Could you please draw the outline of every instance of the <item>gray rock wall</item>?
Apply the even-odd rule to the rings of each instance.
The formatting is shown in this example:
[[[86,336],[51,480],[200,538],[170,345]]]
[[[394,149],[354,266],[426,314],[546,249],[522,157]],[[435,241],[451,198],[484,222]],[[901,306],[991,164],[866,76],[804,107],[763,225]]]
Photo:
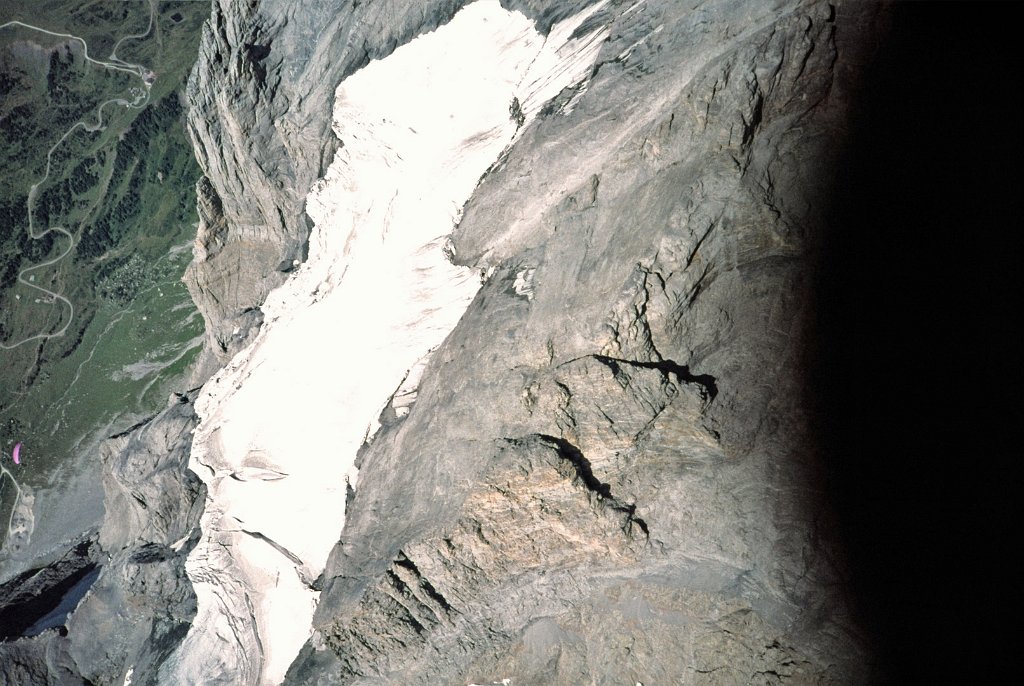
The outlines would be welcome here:
[[[576,93],[562,94],[481,182],[454,237],[456,259],[490,275],[470,309],[431,362],[410,415],[387,424],[363,451],[358,487],[327,574],[313,638],[292,671],[292,683],[546,683],[862,683],[872,670],[845,604],[841,555],[834,549],[808,431],[801,375],[811,247],[826,208],[834,161],[862,46],[874,27],[876,6],[836,7],[825,2],[705,3],[645,2],[629,13],[625,2],[603,17],[614,22],[588,90],[568,114],[564,107]]]
[[[167,409],[101,444],[105,517],[101,528],[55,562],[14,579],[0,587],[0,623],[6,632],[9,623],[20,633],[27,623],[9,614],[28,614],[27,624],[47,613],[77,580],[98,567],[98,575],[68,619],[36,636],[0,643],[0,684],[27,686],[78,686],[82,684],[123,684],[128,674],[135,686],[164,684],[159,669],[184,636],[196,612],[195,594],[184,570],[185,559],[197,540],[199,518],[205,498],[205,486],[187,468],[196,416],[191,406],[196,393],[173,395]]]
[[[187,468],[192,432],[197,420],[191,405],[194,395],[174,396],[168,408],[155,417],[118,436],[110,438],[102,447],[106,515],[98,540],[105,553],[99,577],[69,620],[70,654],[83,676],[96,684],[121,684],[131,670],[133,685],[160,685],[159,668],[183,637],[195,613],[195,596],[184,570],[185,557],[194,544],[205,491],[203,484]]]
[[[10,644],[0,644],[0,683],[22,686],[82,686],[87,683],[81,678],[69,652],[70,641],[67,637],[59,635],[55,630],[30,638],[26,638]]]
[[[289,684],[644,683],[863,683],[872,681],[873,663],[846,610],[844,564],[819,495],[809,408],[800,390],[813,251],[825,218],[837,153],[849,128],[883,129],[914,84],[898,80],[868,122],[846,122],[854,84],[885,34],[875,4],[807,2],[677,2],[614,3],[592,20],[615,22],[590,88],[567,117],[559,109],[577,94],[564,93],[481,183],[455,236],[456,258],[490,275],[470,311],[430,364],[408,416],[385,410],[382,429],[362,452],[360,481],[325,579],[316,633],[290,671]],[[909,111],[876,147],[860,151],[857,173],[898,170],[899,184],[882,178],[865,188],[894,196],[917,190],[921,200],[872,206],[847,192],[836,256],[843,281],[855,283],[859,316],[838,326],[824,361],[850,365],[829,382],[872,408],[834,419],[840,475],[867,492],[887,478],[887,488],[848,500],[847,509],[869,503],[869,525],[855,539],[862,553],[883,549],[867,570],[887,650],[907,681],[999,681],[998,664],[1013,659],[994,618],[1013,615],[1005,596],[1014,566],[1004,564],[1008,502],[994,482],[1009,480],[990,432],[1014,404],[978,381],[1016,386],[1004,360],[1015,360],[1003,271],[979,272],[1017,255],[999,231],[999,205],[1016,187],[1008,169],[1020,145],[997,120],[1019,121],[1019,103],[1003,97],[1008,69],[992,46],[1011,45],[1012,24],[987,14],[958,53],[938,39],[962,36],[955,17],[902,50],[923,52],[899,78],[927,74]],[[207,173],[200,200],[203,223],[190,280],[221,359],[238,349],[259,323],[256,306],[303,250],[302,198],[334,151],[329,121],[333,89],[343,75],[452,15],[462,2],[251,3],[218,1],[190,91],[193,137]],[[201,497],[183,474],[192,410],[176,402],[166,414],[115,440],[106,454],[108,517],[102,540],[112,556],[65,637],[55,631],[0,646],[0,683],[39,684],[121,683],[131,663],[134,683],[159,683],[158,664],[191,615],[180,569]],[[917,362],[863,371],[843,357],[891,356],[894,334]],[[545,27],[577,5],[511,0]],[[950,308],[970,309],[975,324],[948,341]],[[942,400],[936,419],[910,419],[931,393]],[[998,545],[985,546],[978,536],[982,517],[1001,528]],[[959,166],[936,190],[927,188],[950,154]],[[983,111],[946,126],[938,102],[956,112]],[[978,342],[989,328],[1003,341],[970,357]],[[930,262],[923,279],[908,264],[923,254]],[[847,284],[821,303],[850,302]],[[1004,574],[971,567],[987,555]],[[998,300],[998,318],[978,308],[984,299]],[[896,224],[927,217],[908,237]],[[936,461],[956,449],[955,469]],[[984,93],[999,107],[973,108]],[[877,308],[902,324],[863,314]]]
[[[690,7],[673,2],[613,3],[589,21],[612,26],[586,93],[563,92],[482,180],[453,239],[456,259],[489,275],[456,331],[434,355],[408,416],[385,412],[384,427],[362,452],[359,484],[325,577],[315,634],[290,672],[289,683],[581,683],[860,683],[871,669],[843,600],[842,565],[829,537],[829,514],[819,500],[800,377],[810,247],[820,221],[861,44],[874,11],[792,0],[760,5],[719,0]],[[189,89],[191,134],[206,177],[199,185],[201,225],[188,283],[207,320],[211,351],[223,361],[245,344],[260,323],[258,305],[304,253],[304,197],[335,151],[329,124],[334,88],[346,74],[449,18],[463,3],[353,3],[350,8],[215,2]],[[70,657],[82,675],[101,683],[119,681],[133,668],[133,683],[159,683],[160,665],[180,639],[195,608],[182,569],[203,497],[184,469],[195,419],[187,398],[129,435],[117,437],[106,452],[108,517],[99,541],[112,557],[69,626],[74,642],[45,648]],[[516,2],[544,29],[579,7],[556,3]]]

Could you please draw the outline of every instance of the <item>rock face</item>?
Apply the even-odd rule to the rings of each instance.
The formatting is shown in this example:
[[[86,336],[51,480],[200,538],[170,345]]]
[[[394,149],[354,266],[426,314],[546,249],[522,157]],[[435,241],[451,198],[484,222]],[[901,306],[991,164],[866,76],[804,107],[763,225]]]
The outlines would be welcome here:
[[[823,218],[835,134],[842,128],[856,49],[873,15],[813,2],[757,6],[717,1],[686,9],[677,3],[617,4],[587,92],[562,92],[480,183],[453,238],[457,259],[490,275],[459,324],[428,364],[410,413],[383,427],[361,454],[358,485],[328,569],[315,623],[319,630],[292,671],[292,683],[610,683],[859,683],[871,672],[842,599],[842,568],[830,546],[801,393],[800,367],[811,241]]]
[[[194,393],[173,396],[166,410],[102,444],[105,519],[101,528],[56,562],[11,581],[0,589],[0,622],[6,631],[10,614],[17,621],[9,638],[23,635],[25,619],[40,617],[84,577],[89,583],[84,598],[75,597],[65,610],[71,618],[56,617],[39,635],[0,645],[0,683],[67,686],[82,684],[163,684],[159,668],[181,640],[195,614],[195,595],[184,571],[185,557],[194,545],[205,491],[200,480],[186,469],[196,417],[192,407]],[[8,585],[16,591],[12,596],[4,593]]]
[[[858,682],[870,673],[842,599],[842,568],[828,542],[828,514],[820,500],[799,377],[811,243],[820,224],[852,80],[875,10],[795,1],[753,6],[724,0],[685,8],[674,2],[602,2],[581,31],[607,30],[590,80],[553,98],[485,176],[464,209],[452,246],[456,260],[487,275],[485,283],[457,327],[428,363],[420,382],[381,416],[381,427],[360,453],[358,485],[346,510],[345,528],[325,570],[314,636],[288,674],[289,683],[614,682]],[[334,83],[452,17],[464,3],[354,3],[343,11],[223,2],[216,4],[190,89],[192,133],[209,181],[201,186],[203,224],[189,284],[207,318],[213,348],[224,360],[246,344],[261,316],[255,308],[305,252],[305,190],[324,172],[337,144],[328,133]],[[546,32],[579,7],[538,2],[513,4]]]
[[[166,411],[124,433],[110,438],[103,446],[105,507],[108,514],[100,530],[99,545],[107,554],[99,577],[72,616],[67,629],[72,641],[70,652],[82,675],[94,683],[123,683],[129,673],[133,684],[161,684],[159,669],[187,629],[195,613],[195,595],[183,569],[186,555],[194,544],[205,491],[199,479],[186,469],[196,417],[192,407],[194,395],[174,395]]]
[[[255,656],[273,652],[262,624],[276,610],[262,600],[295,569],[303,591],[320,591],[311,637],[283,678],[289,684],[863,683],[873,670],[847,609],[841,555],[832,548],[828,510],[822,501],[801,377],[812,253],[865,37],[877,11],[806,0],[755,4],[718,0],[685,7],[676,2],[505,2],[550,36],[566,18],[591,10],[571,37],[604,36],[589,76],[539,103],[509,92],[514,137],[462,208],[447,254],[483,275],[483,284],[445,342],[379,400],[386,407],[358,453],[355,489],[336,483],[323,492],[345,502],[343,531],[318,521],[338,543],[320,568],[237,516],[238,532],[206,530],[207,542],[272,549],[284,573],[220,560],[204,548],[190,566],[194,582],[219,590],[185,641],[197,609],[184,558],[198,541],[204,486],[184,468],[190,452],[210,483],[288,478],[289,467],[255,443],[234,467],[226,447],[228,398],[259,378],[264,301],[293,276],[310,249],[307,192],[327,171],[340,143],[330,132],[336,86],[360,68],[452,19],[467,2],[354,2],[344,8],[221,0],[214,5],[189,89],[191,133],[206,176],[199,186],[201,225],[187,282],[208,323],[209,352],[231,366],[211,383],[200,406],[213,421],[193,451],[194,394],[108,446],[107,519],[98,542],[111,555],[63,636],[19,642],[14,650],[64,666],[97,683],[170,683],[186,679],[218,683],[277,683]],[[238,669],[205,672],[197,651],[215,650],[203,627],[230,634]],[[314,306],[331,291],[302,281],[302,296],[268,305],[268,330],[288,309],[347,314]],[[348,243],[323,276],[327,287],[344,280]],[[342,371],[350,364],[339,341],[338,355],[317,354],[317,364]]]
[[[88,683],[82,680],[69,653],[70,640],[52,631],[45,634],[20,640],[11,644],[0,644],[0,683],[24,686],[83,686]]]

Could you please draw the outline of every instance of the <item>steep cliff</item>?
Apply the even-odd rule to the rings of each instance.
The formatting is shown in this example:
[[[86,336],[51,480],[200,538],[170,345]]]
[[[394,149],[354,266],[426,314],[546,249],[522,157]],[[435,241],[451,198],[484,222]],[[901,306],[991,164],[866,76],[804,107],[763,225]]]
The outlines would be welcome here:
[[[105,508],[108,514],[99,533],[99,545],[107,553],[98,578],[71,618],[67,631],[73,638],[70,652],[83,677],[95,683],[163,684],[158,670],[180,641],[195,615],[195,594],[184,572],[185,557],[194,544],[205,491],[201,482],[186,467],[196,420],[193,393],[173,396],[166,410],[121,435],[112,437],[103,445]]]
[[[842,130],[856,45],[870,27],[871,12],[840,12],[828,3],[706,4],[693,8],[649,1],[618,7],[585,93],[562,92],[483,179],[467,206],[453,240],[457,259],[490,275],[457,327],[428,363],[412,410],[374,436],[360,458],[359,480],[316,614],[317,635],[292,675],[300,684],[319,668],[347,683],[627,683],[861,682],[871,671],[842,598],[842,567],[828,537],[828,513],[820,500],[800,385],[810,248],[828,193],[835,132]]]

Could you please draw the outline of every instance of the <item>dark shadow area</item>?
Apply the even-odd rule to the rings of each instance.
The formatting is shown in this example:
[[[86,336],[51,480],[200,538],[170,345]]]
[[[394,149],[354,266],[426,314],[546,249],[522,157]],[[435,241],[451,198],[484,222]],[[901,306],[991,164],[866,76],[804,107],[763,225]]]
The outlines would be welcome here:
[[[72,612],[98,576],[99,570],[95,564],[90,563],[82,567],[75,569],[67,576],[55,579],[50,582],[41,582],[36,593],[23,597],[0,609],[0,643],[28,636],[34,636],[48,629],[63,626],[69,613]],[[44,576],[44,570],[36,570],[27,571],[15,581],[34,581],[34,577]]]
[[[1013,624],[1020,598],[1013,560],[1019,538],[1019,448],[1009,436],[1021,426],[1020,292],[1022,201],[1022,71],[1015,16],[1006,5],[897,3],[893,8],[891,32],[880,46],[853,111],[849,141],[839,169],[838,188],[817,266],[810,377],[824,458],[823,466],[847,555],[856,607],[891,684],[1001,683],[1016,656]]]
[[[91,567],[72,587],[65,592],[57,606],[45,615],[39,618],[30,626],[22,632],[22,636],[29,637],[36,636],[49,629],[58,628],[62,635],[67,635],[66,623],[68,618],[74,611],[100,574],[100,567]]]

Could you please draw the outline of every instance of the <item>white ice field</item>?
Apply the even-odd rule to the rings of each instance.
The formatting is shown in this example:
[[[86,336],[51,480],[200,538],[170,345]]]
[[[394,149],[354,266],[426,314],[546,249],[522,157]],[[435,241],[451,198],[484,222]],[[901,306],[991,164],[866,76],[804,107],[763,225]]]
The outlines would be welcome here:
[[[334,128],[342,143],[327,174],[310,192],[307,210],[315,222],[307,261],[265,301],[265,324],[255,341],[204,387],[196,406],[202,420],[195,433],[190,466],[209,487],[200,542],[188,558],[187,570],[198,594],[198,613],[190,632],[160,679],[166,683],[278,684],[312,630],[311,620],[319,595],[308,586],[320,574],[343,526],[346,482],[358,478],[353,463],[359,446],[398,384],[451,332],[480,286],[477,273],[448,262],[443,249],[461,208],[483,174],[513,140],[517,129],[509,104],[517,97],[528,122],[553,95],[587,77],[605,35],[601,31],[570,41],[573,30],[605,2],[554,27],[548,38],[539,34],[525,16],[503,10],[496,0],[477,0],[458,13],[450,23],[416,39],[344,80],[336,92]]]

